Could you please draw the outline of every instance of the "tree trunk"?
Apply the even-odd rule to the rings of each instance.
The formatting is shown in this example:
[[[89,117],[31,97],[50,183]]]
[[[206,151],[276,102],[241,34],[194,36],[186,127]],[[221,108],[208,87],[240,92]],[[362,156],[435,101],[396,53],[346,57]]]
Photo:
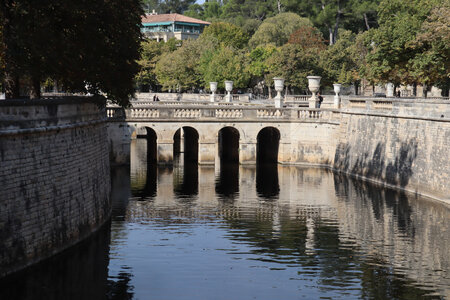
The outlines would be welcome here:
[[[278,13],[281,13],[281,0],[278,0],[277,3]]]
[[[272,90],[270,85],[269,84],[268,89],[269,99],[272,99]]]
[[[30,93],[30,99],[37,99],[41,98],[40,81],[39,79],[34,78],[31,80]]]
[[[367,30],[370,30],[370,27],[367,15],[365,12],[364,15],[363,13],[365,23]]]
[[[414,83],[413,86],[413,96],[416,97],[417,95],[417,83]]]

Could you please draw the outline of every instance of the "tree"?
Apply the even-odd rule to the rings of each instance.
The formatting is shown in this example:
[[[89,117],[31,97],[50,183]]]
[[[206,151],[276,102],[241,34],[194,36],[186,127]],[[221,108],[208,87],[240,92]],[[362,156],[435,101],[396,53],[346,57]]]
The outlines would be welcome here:
[[[290,36],[293,32],[301,27],[306,26],[313,26],[311,22],[307,19],[299,16],[293,13],[282,13],[273,17],[266,19],[261,25],[252,37],[249,42],[250,46],[254,48],[260,45],[273,44],[277,46],[284,45],[288,40]]]
[[[444,90],[447,95],[450,87],[450,2],[443,1],[433,7],[430,14],[422,25],[412,45],[415,49],[419,50],[415,57],[408,64],[411,69],[412,77],[416,78],[419,82],[424,83],[429,85],[434,84]]]
[[[224,80],[233,80],[235,88],[243,88],[247,87],[250,77],[248,72],[246,72],[246,57],[242,51],[228,46],[222,46],[217,50],[204,56],[202,61],[203,81],[206,87],[211,82],[218,82],[218,88],[224,89]]]
[[[330,45],[326,50],[320,53],[320,66],[325,70],[331,82],[345,84],[343,85],[354,84],[356,89],[359,82],[358,72],[358,66],[356,60],[357,57],[354,51],[356,35],[347,30],[341,30],[339,33],[339,38],[334,45]]]
[[[162,53],[170,53],[176,50],[183,43],[173,38],[165,42],[158,42],[155,40],[149,40],[142,42],[141,47],[141,55],[138,61],[140,69],[135,78],[139,86],[146,86],[153,87],[153,89],[156,89],[158,82],[156,76],[155,68],[157,63],[161,57]]]
[[[151,12],[154,10],[158,13],[179,13],[181,14],[188,9],[191,4],[195,3],[195,0],[142,0],[142,6],[147,12]]]
[[[402,84],[416,84],[423,80],[427,83],[432,81],[421,76],[418,70],[425,67],[431,63],[440,63],[434,59],[438,57],[425,58],[422,54],[428,47],[424,48],[415,43],[417,35],[421,29],[424,22],[432,11],[432,7],[444,2],[445,0],[383,0],[380,5],[378,11],[380,28],[371,29],[364,36],[364,45],[367,49],[366,64],[361,66],[361,72],[365,77],[373,82],[392,82],[397,85]],[[392,14],[393,10],[397,13]]]
[[[205,28],[202,34],[202,38],[208,38],[209,36],[214,37],[218,41],[225,46],[238,48],[239,49],[243,48],[248,42],[248,36],[243,32],[241,28],[237,26],[230,23],[222,22],[216,22]]]
[[[68,90],[89,92],[97,95],[105,94],[112,100],[124,105],[128,105],[128,98],[134,93],[133,78],[139,67],[136,62],[139,56],[141,9],[139,0],[81,1],[61,1],[57,2],[49,0],[36,1],[18,0],[8,0],[2,2],[0,14],[3,28],[3,39],[5,70],[5,87],[9,98],[18,96],[19,78],[29,80],[31,89],[30,97],[39,97],[40,83],[49,77],[63,84]]]
[[[312,49],[325,50],[326,46],[325,45],[325,41],[321,33],[317,28],[309,26],[305,26],[300,28],[293,32],[289,38],[288,43],[297,44],[304,49]]]
[[[247,55],[249,59],[249,62],[247,66],[247,70],[249,74],[253,76],[252,80],[254,85],[262,84],[263,89],[266,85],[264,80],[269,72],[269,66],[268,62],[270,58],[278,53],[277,49],[274,45],[259,46],[254,49],[249,53]],[[270,93],[270,82],[268,86],[269,88],[269,95]]]
[[[240,16],[247,19],[254,19],[262,21],[268,17],[273,16],[277,11],[277,1],[273,0],[248,0],[244,1],[240,0],[227,0],[222,9],[223,12],[221,17],[224,19],[231,19]]]
[[[322,76],[324,81],[327,82],[326,74],[319,65],[319,57],[316,49],[305,49],[297,44],[285,44],[280,48],[279,53],[270,57],[267,63],[269,66],[269,72],[266,76],[266,82],[271,82],[274,77],[281,77],[285,79],[285,85],[288,87],[293,87],[298,89],[305,94],[308,90],[308,82],[306,77],[312,75]]]

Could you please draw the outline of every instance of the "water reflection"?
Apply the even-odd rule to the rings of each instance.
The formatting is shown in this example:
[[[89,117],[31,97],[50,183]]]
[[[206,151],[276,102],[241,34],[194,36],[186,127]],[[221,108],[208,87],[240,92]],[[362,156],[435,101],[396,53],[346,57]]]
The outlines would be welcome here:
[[[176,196],[181,199],[189,199],[197,195],[198,195],[198,163],[190,161],[183,162],[179,156],[174,159],[176,160],[173,174],[174,192]]]
[[[278,197],[280,190],[278,178],[278,165],[275,163],[258,163],[256,170],[256,185],[257,191],[259,196],[268,199],[274,199]]]
[[[134,161],[129,168],[115,168],[112,173],[112,187],[113,213],[112,224],[93,239],[41,266],[7,281],[0,281],[0,299],[269,299],[317,299],[321,298],[344,299],[438,299],[450,297],[450,235],[450,211],[449,207],[359,181],[321,169],[285,167],[274,165],[242,166],[235,165],[221,166],[221,170],[180,162],[172,168],[154,169],[147,164],[141,149],[134,149]]]
[[[232,201],[238,196],[239,192],[239,163],[220,163],[220,172],[215,184],[215,190],[217,195],[221,200],[228,201]]]

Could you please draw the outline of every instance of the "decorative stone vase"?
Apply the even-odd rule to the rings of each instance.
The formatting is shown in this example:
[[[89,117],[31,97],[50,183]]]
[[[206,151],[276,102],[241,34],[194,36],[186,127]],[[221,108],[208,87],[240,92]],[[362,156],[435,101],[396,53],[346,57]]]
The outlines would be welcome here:
[[[274,82],[274,86],[277,93],[277,95],[274,100],[275,102],[275,107],[277,108],[281,108],[283,105],[283,98],[281,94],[281,93],[284,89],[284,81],[286,81],[282,78],[273,78]]]
[[[219,83],[215,82],[210,82],[210,89],[212,93],[210,96],[210,102],[215,102],[216,97],[215,93],[217,90],[217,84]]]
[[[392,83],[387,83],[386,86],[386,96],[389,97],[394,97],[394,84]]]
[[[309,107],[312,108],[318,108],[319,106],[319,100],[317,96],[318,95],[316,95],[320,88],[320,84],[321,76],[307,76],[308,81],[308,85],[309,89],[312,93],[312,97],[309,100]]]
[[[225,83],[225,89],[227,92],[227,94],[225,98],[225,102],[232,102],[232,97],[231,92],[233,88],[233,81],[227,81],[223,82]]]
[[[337,94],[334,97],[334,108],[340,109],[340,96],[341,84],[333,84],[335,94]]]

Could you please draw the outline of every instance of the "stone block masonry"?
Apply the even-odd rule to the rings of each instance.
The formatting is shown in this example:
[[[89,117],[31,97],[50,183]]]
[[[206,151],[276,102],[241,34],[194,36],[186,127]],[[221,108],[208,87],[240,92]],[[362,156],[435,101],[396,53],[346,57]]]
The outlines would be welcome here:
[[[88,236],[102,225],[110,217],[110,177],[105,109],[102,103],[95,103],[88,99],[76,99],[25,101],[0,101],[0,277],[19,270],[59,252],[67,248]]]

